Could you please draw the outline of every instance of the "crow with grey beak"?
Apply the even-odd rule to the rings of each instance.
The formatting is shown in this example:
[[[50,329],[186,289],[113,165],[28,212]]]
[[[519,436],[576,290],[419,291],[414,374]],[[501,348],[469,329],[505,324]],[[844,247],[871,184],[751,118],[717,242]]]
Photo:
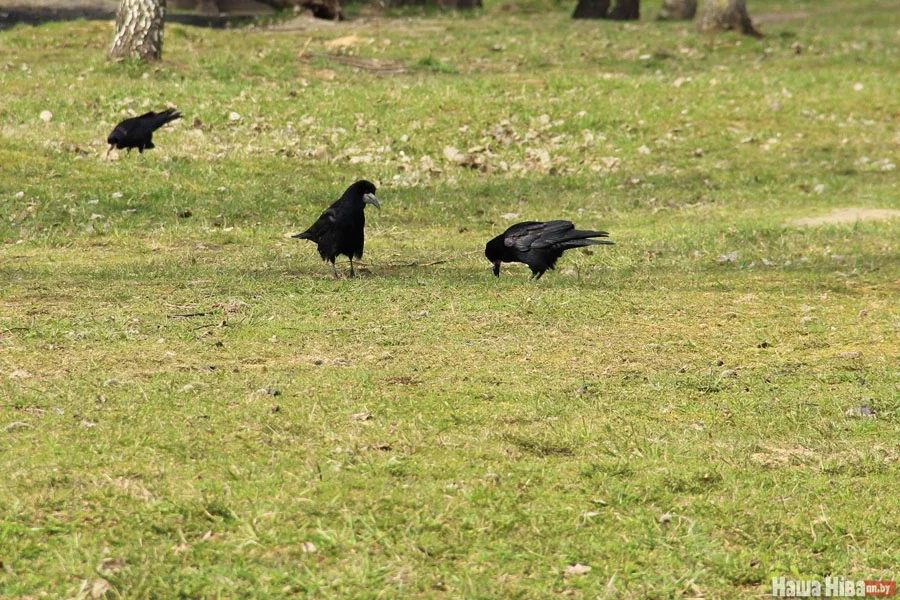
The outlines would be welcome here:
[[[317,244],[318,251],[323,260],[331,262],[335,278],[339,277],[335,264],[336,256],[343,254],[350,258],[350,277],[354,276],[353,259],[362,257],[364,248],[365,204],[371,204],[380,210],[380,204],[375,196],[376,188],[370,181],[360,180],[348,187],[341,197],[326,210],[322,214],[308,230],[291,237],[311,240]]]
[[[556,220],[547,222],[524,222],[513,225],[502,234],[489,241],[485,249],[485,256],[493,265],[493,274],[499,278],[501,262],[520,262],[526,264],[532,271],[532,279],[539,280],[547,269],[553,269],[560,256],[568,249],[593,245],[612,245],[613,241],[590,239],[600,237],[608,237],[609,233],[602,231],[576,230],[572,222],[563,220]]]

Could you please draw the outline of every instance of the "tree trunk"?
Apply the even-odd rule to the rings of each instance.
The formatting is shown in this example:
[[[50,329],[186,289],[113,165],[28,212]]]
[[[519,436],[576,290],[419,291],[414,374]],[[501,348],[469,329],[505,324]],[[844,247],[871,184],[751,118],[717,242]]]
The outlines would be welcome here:
[[[292,7],[298,7],[309,10],[317,18],[332,20],[343,20],[343,12],[340,0],[257,0],[276,9],[282,9]]]
[[[610,0],[579,0],[572,17],[574,19],[606,19],[609,8]]]
[[[162,51],[163,30],[165,11],[165,0],[122,0],[117,14],[114,40],[107,56],[112,59],[131,58],[142,60],[160,60]]]
[[[340,0],[173,0],[173,7],[177,9],[194,11],[201,15],[216,16],[257,16],[270,14],[276,10],[282,10],[292,8],[300,8],[308,10],[317,18],[332,20],[343,20],[343,15]]]
[[[750,18],[746,8],[745,0],[705,0],[701,10],[699,28],[700,32],[715,32],[732,30],[756,37],[762,37],[762,34],[755,29]]]
[[[616,4],[609,14],[607,18],[615,20],[638,20],[640,17],[640,11],[639,6],[640,0],[617,0]]]
[[[606,18],[609,8],[610,0],[579,0],[572,17],[574,19],[601,19]]]
[[[663,0],[663,5],[658,16],[658,20],[690,20],[694,18],[697,8],[697,0]]]
[[[483,7],[482,0],[386,0],[385,4],[391,7],[414,6],[437,6],[443,9],[447,9],[452,8],[462,10],[468,10]]]
[[[639,6],[640,0],[617,0],[613,9],[609,11],[610,0],[579,0],[572,17],[574,19],[603,19],[626,20],[638,20],[640,15]]]

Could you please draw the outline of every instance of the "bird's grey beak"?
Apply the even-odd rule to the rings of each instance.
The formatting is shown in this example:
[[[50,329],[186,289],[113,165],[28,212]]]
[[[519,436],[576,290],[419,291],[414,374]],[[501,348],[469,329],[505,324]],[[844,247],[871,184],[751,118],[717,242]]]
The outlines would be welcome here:
[[[378,200],[373,193],[366,193],[363,197],[364,204],[365,203],[371,204],[380,210],[380,205]]]
[[[108,157],[109,153],[110,153],[114,146],[114,144],[110,144],[106,154],[105,153],[105,158]]]
[[[493,268],[492,270],[494,275],[497,277],[500,275],[501,261],[498,260],[493,262]]]

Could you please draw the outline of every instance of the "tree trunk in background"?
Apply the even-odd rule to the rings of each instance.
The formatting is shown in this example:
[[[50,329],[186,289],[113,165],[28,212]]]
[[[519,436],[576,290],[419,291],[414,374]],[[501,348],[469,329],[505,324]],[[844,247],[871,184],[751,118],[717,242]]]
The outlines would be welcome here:
[[[188,11],[194,11],[200,15],[213,16],[258,16],[271,14],[275,10],[298,8],[309,10],[315,17],[330,20],[342,20],[343,16],[340,0],[171,0],[173,8]]]
[[[658,20],[690,20],[694,18],[697,8],[697,0],[663,0],[663,5],[658,16]]]
[[[273,7],[277,9],[281,9],[293,7],[299,7],[311,11],[315,17],[330,20],[343,20],[343,14],[340,0],[257,0],[262,3]]]
[[[115,33],[113,42],[107,56],[112,59],[131,58],[142,60],[160,60],[162,51],[163,30],[165,11],[165,0],[122,0],[117,13]]]
[[[639,6],[640,0],[617,0],[617,1],[614,7],[607,17],[607,18],[617,20],[638,20],[640,17],[640,11]]]
[[[574,19],[601,19],[606,18],[609,8],[610,0],[579,0],[572,17]]]
[[[732,30],[756,37],[763,37],[754,27],[746,8],[745,0],[705,0],[701,9],[699,28],[700,32],[715,32]]]
[[[626,20],[638,20],[640,15],[639,6],[640,0],[616,0],[616,4],[611,11],[609,10],[610,0],[579,0],[572,17],[574,19],[603,19]]]
[[[610,0],[579,0],[572,17],[574,19],[601,19],[606,18],[609,8]]]
[[[465,10],[483,7],[482,0],[385,0],[385,4],[390,7],[413,6],[437,6],[441,8],[453,8],[461,10]]]

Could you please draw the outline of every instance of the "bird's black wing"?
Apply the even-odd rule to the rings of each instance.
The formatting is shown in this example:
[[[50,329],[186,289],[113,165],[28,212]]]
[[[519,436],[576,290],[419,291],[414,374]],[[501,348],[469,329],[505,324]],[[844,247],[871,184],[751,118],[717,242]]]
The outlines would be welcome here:
[[[130,128],[130,125],[127,120],[122,122],[115,126],[109,137],[116,136],[120,139],[124,139],[127,135]]]
[[[117,124],[111,135],[118,133],[122,137],[127,136],[131,132],[138,128],[143,116],[139,117],[132,117],[124,120]]]
[[[534,249],[547,248],[567,239],[567,235],[574,230],[574,226],[570,221],[556,220],[547,222],[524,222],[511,227],[504,235],[504,245],[519,251],[524,252]]]
[[[335,205],[332,205],[322,213],[318,219],[304,232],[295,237],[317,241],[334,229],[338,219],[338,211]]]

